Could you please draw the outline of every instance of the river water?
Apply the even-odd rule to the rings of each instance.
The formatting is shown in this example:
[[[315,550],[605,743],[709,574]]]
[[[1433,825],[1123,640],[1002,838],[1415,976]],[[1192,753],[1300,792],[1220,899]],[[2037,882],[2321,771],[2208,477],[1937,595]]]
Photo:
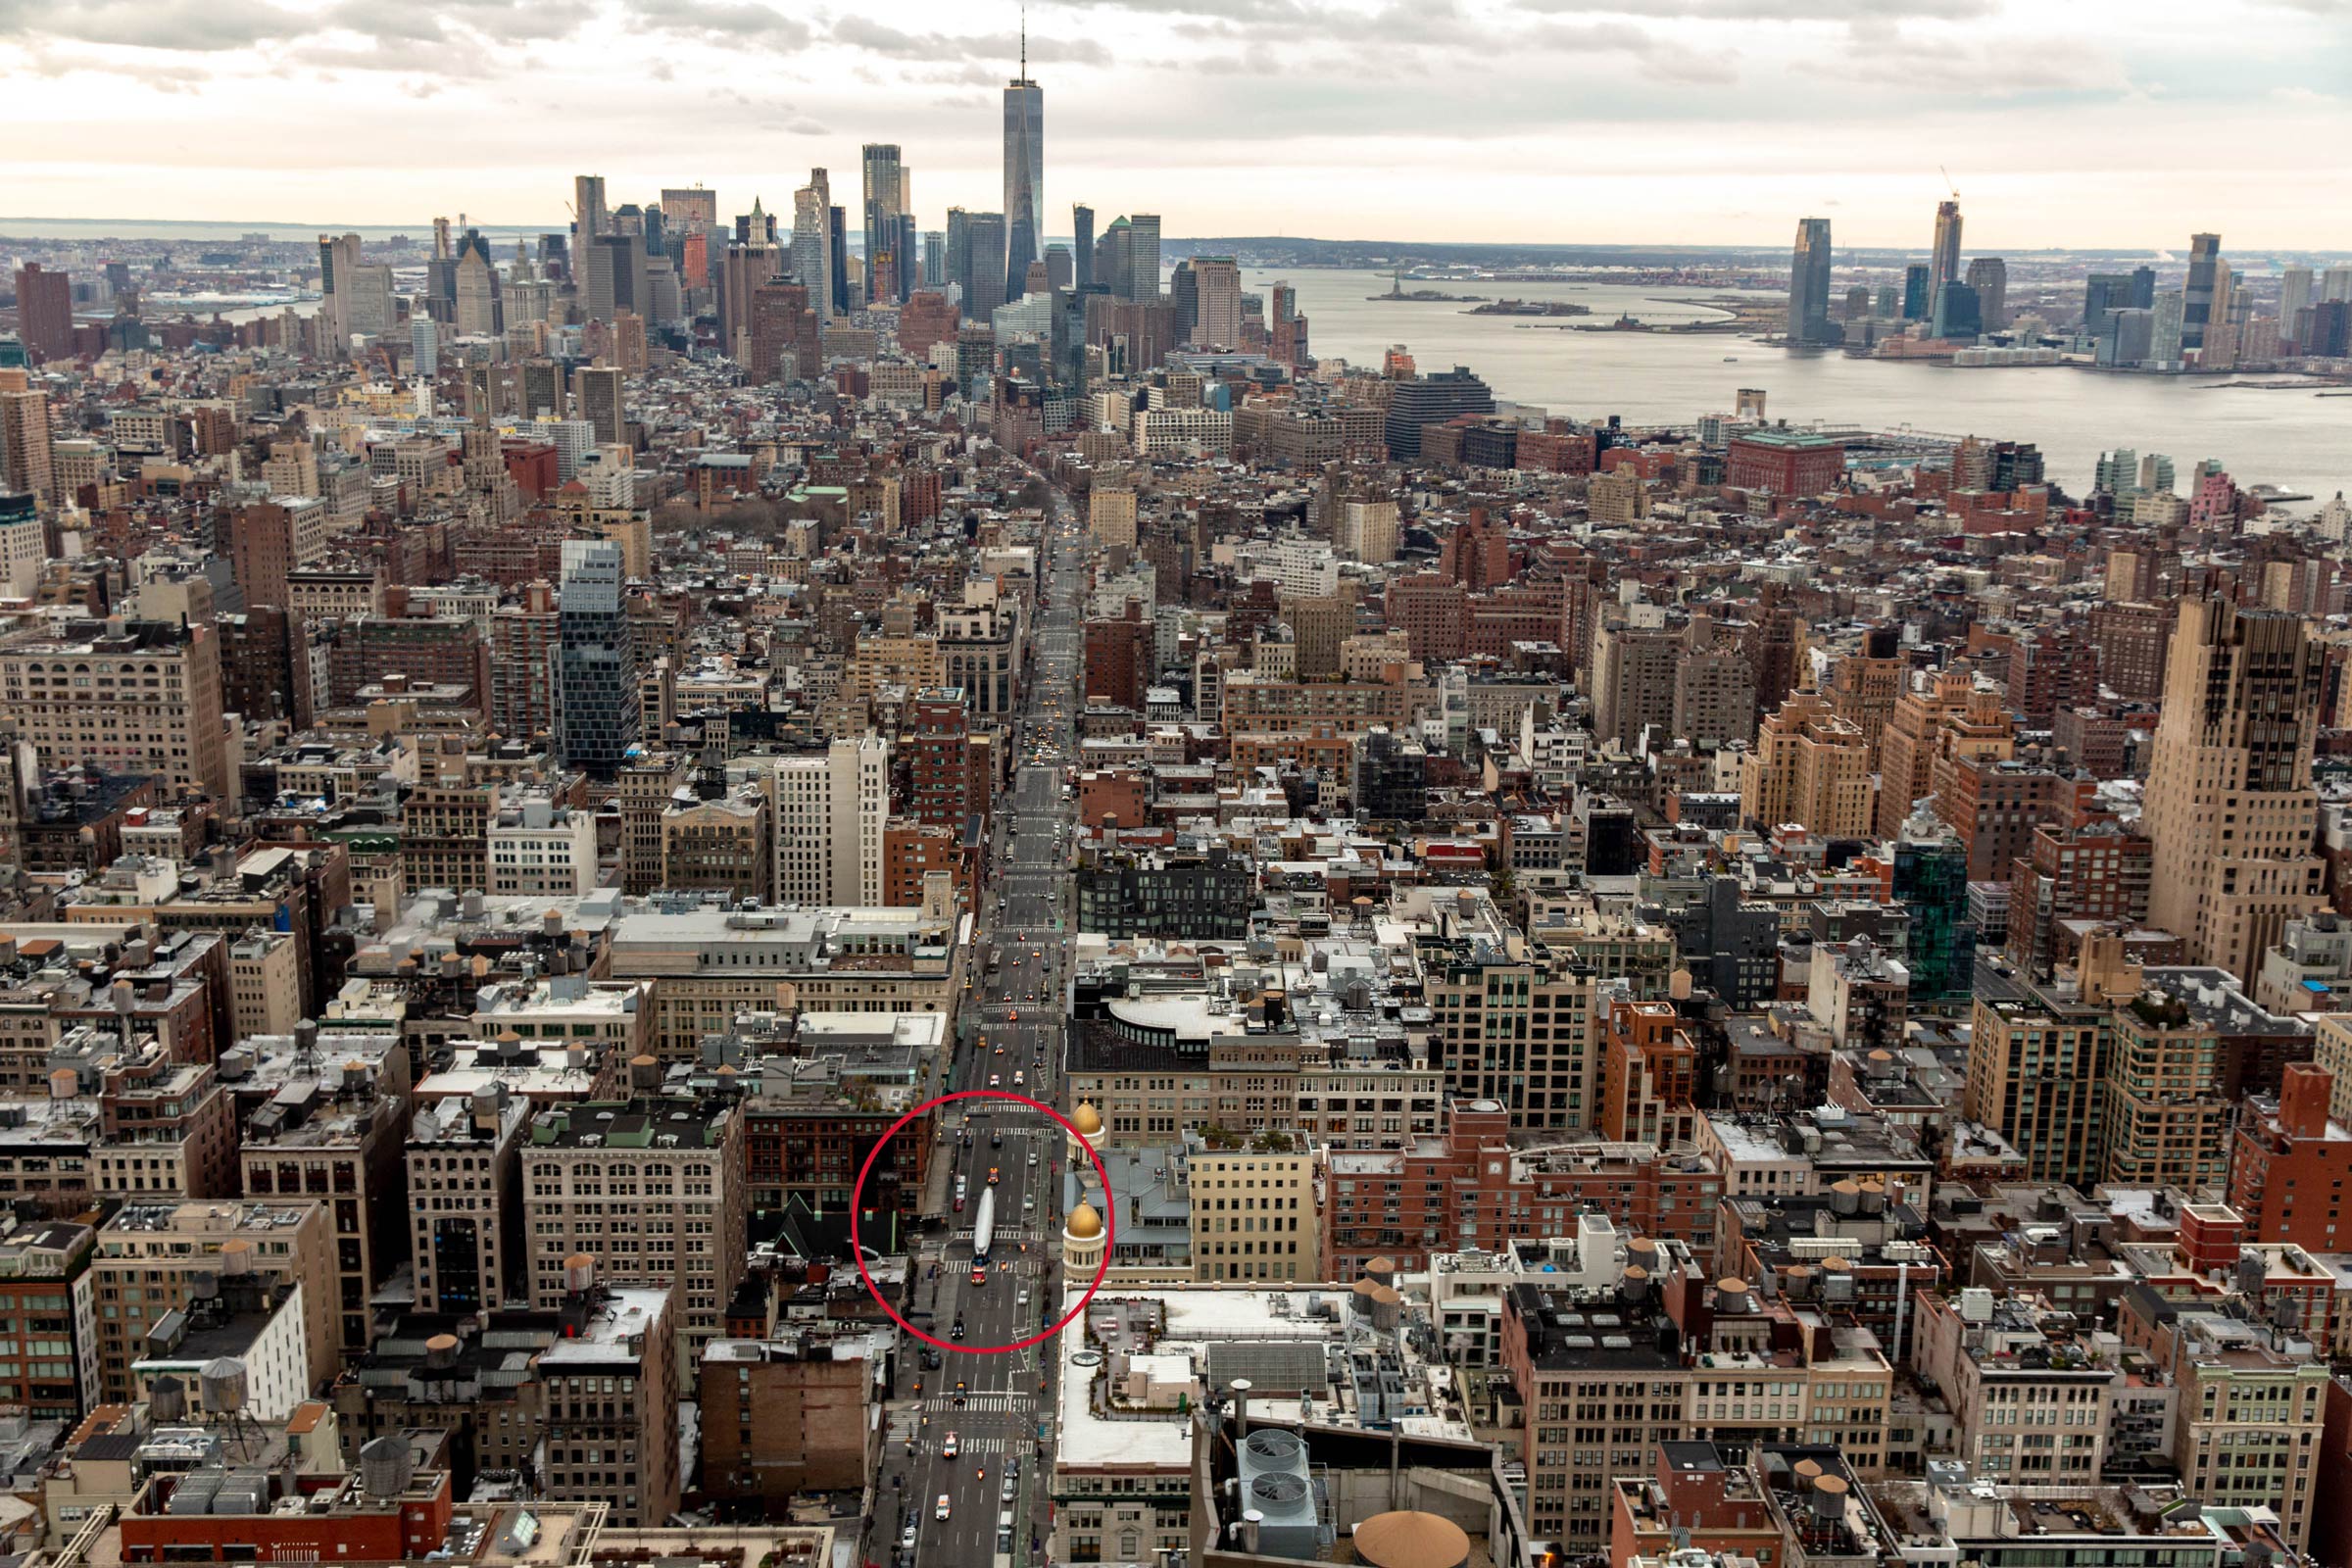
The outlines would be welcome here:
[[[2060,367],[1979,368],[1788,353],[1743,336],[1575,331],[1522,318],[1471,315],[1469,304],[1373,300],[1392,286],[1388,274],[1352,270],[1250,269],[1244,286],[1265,293],[1276,280],[1294,285],[1315,355],[1378,367],[1387,346],[1403,343],[1424,371],[1464,365],[1485,378],[1499,399],[1586,420],[1620,415],[1630,422],[1689,424],[1707,412],[1730,412],[1740,388],[1765,389],[1768,415],[1797,423],[1821,422],[2034,442],[2044,452],[2049,477],[2077,496],[2088,491],[2098,454],[2118,446],[2172,456],[2182,478],[2203,459],[2219,458],[2241,485],[2264,483],[2315,497],[2283,510],[2305,515],[2337,491],[2352,491],[2352,396],[2318,398],[2310,387],[2282,390],[2222,387],[2215,379],[2112,374]],[[1411,283],[1405,285],[1491,297],[1571,300],[1593,311],[1576,323],[1602,324],[1624,314],[1658,322],[1720,317],[1720,312],[1676,301],[1715,297],[1716,290],[1563,283]],[[274,308],[222,311],[230,320],[276,313]]]
[[[2311,390],[2221,389],[2212,379],[2111,374],[2066,368],[1971,368],[1786,353],[1741,336],[1571,331],[1518,318],[1470,315],[1464,303],[1372,301],[1392,285],[1388,274],[1346,270],[1248,270],[1244,286],[1263,293],[1278,279],[1294,285],[1315,354],[1377,367],[1389,344],[1405,344],[1424,372],[1463,365],[1480,374],[1500,399],[1586,420],[1621,414],[1631,422],[1692,423],[1701,414],[1731,411],[1738,388],[1763,388],[1772,417],[2036,442],[2044,454],[2050,477],[2077,496],[2088,490],[2098,453],[2118,446],[2171,455],[2183,478],[2199,460],[2218,457],[2241,485],[2265,483],[2325,498],[2352,487],[2352,397],[2316,398]],[[1471,281],[1416,284],[1403,285],[1492,297],[1573,300],[1593,310],[1577,321],[1599,325],[1623,314],[1662,322],[1717,314],[1668,300],[1710,298],[1719,291],[1691,288]],[[2308,514],[2319,503],[2286,508]]]

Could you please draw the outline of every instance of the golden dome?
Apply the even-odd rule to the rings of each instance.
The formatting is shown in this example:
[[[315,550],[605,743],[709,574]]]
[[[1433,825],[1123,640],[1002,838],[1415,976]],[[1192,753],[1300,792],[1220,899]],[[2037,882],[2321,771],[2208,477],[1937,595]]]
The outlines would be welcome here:
[[[1068,1215],[1065,1230],[1066,1236],[1074,1240],[1094,1239],[1102,1235],[1103,1227],[1102,1215],[1091,1203],[1083,1200]]]
[[[1099,1135],[1103,1128],[1100,1111],[1090,1102],[1081,1102],[1072,1113],[1070,1120],[1072,1125],[1081,1136],[1091,1139]]]

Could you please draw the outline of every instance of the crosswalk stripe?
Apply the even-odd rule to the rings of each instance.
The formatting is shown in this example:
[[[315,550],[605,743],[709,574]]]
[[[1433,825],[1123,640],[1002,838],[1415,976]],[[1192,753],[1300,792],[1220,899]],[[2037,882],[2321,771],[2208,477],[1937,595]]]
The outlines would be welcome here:
[[[934,1416],[957,1417],[975,1413],[1006,1413],[1025,1407],[1030,1396],[1023,1395],[1000,1394],[974,1394],[966,1396],[966,1402],[961,1406],[955,1405],[952,1396],[930,1396],[923,1402],[924,1411]]]

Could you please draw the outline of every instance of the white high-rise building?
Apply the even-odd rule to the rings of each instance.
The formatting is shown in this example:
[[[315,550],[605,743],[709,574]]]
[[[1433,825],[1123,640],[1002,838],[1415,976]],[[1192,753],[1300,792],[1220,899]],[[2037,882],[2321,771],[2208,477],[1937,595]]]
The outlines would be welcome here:
[[[834,292],[831,269],[829,174],[824,168],[812,169],[810,182],[795,192],[794,220],[789,259],[794,278],[808,290],[808,303],[821,321],[832,318]]]
[[[592,237],[607,231],[610,225],[607,208],[605,178],[600,175],[577,175],[575,179],[575,195],[573,205],[575,241],[575,265]]]
[[[37,516],[27,515],[21,518],[0,520],[0,596],[16,599],[29,599],[37,589],[46,561],[45,526]]]
[[[1340,520],[1339,537],[1335,542],[1342,557],[1369,564],[1386,564],[1396,559],[1399,542],[1399,513],[1396,502],[1351,500],[1346,503]]]
[[[761,760],[775,831],[773,902],[806,906],[882,906],[884,830],[889,812],[889,748],[880,736],[834,739],[825,755]]]
[[[352,332],[355,275],[361,265],[361,238],[356,232],[338,236],[322,234],[318,237],[321,284],[319,317],[329,356],[340,360],[348,354]]]
[[[564,419],[542,416],[536,422],[538,433],[556,448],[559,482],[567,483],[577,474],[580,465],[596,446],[596,430],[587,420]]]
[[[2313,303],[2315,282],[2314,270],[2307,267],[2288,267],[2281,274],[2278,321],[2281,336],[2293,341],[2298,316]]]
[[[2184,352],[2185,314],[2186,300],[2181,290],[2165,290],[2156,294],[2149,359],[2157,364],[2179,364]]]

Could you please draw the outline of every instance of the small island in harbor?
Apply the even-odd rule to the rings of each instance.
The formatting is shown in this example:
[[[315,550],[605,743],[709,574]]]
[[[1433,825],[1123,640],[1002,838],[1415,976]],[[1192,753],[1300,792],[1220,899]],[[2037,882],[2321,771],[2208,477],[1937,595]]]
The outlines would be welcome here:
[[[1479,305],[1472,311],[1464,314],[1547,318],[1583,317],[1592,314],[1588,306],[1563,301],[1502,299]]]
[[[1433,289],[1421,289],[1406,291],[1394,289],[1390,292],[1368,296],[1368,300],[1375,302],[1414,302],[1468,303],[1487,300],[1486,296],[1452,294]]]

